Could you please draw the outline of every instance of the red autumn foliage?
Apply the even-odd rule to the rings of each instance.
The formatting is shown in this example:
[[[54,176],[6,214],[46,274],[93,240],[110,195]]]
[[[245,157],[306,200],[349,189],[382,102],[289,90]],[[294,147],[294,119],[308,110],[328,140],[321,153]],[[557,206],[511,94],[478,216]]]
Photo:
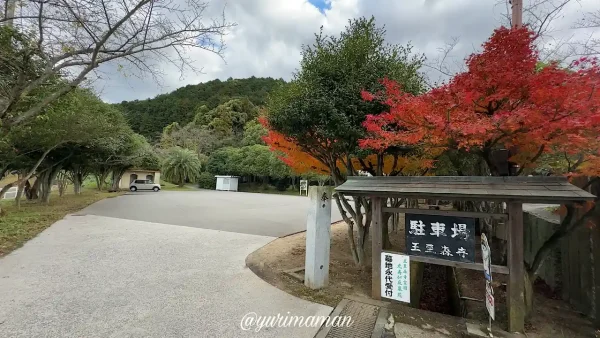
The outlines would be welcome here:
[[[268,130],[268,134],[262,138],[268,146],[269,144],[271,150],[279,154],[278,158],[291,168],[296,174],[313,173],[329,175],[331,170],[324,164],[312,156],[307,152],[303,151],[300,146],[291,139],[280,133],[273,130],[269,127],[267,119],[260,117],[259,122]],[[405,175],[416,175],[425,169],[433,167],[433,161],[427,157],[417,155],[413,156],[396,156],[387,154],[383,156],[383,173],[390,175],[404,174]],[[365,166],[369,168],[377,167],[378,157],[376,154],[371,154],[359,159],[355,157],[351,159],[354,170],[365,170]],[[344,164],[337,162],[337,169],[344,174],[347,170]]]
[[[558,64],[550,64],[538,69],[538,54],[534,46],[534,33],[526,28],[511,30],[507,28],[498,28],[483,46],[482,52],[470,56],[466,61],[467,71],[457,74],[446,84],[421,95],[406,94],[394,81],[382,80],[386,90],[379,93],[363,93],[364,100],[380,100],[389,106],[389,111],[375,116],[369,116],[364,124],[370,136],[360,142],[361,147],[370,149],[379,150],[395,145],[425,145],[431,148],[443,148],[454,147],[470,150],[485,150],[500,147],[518,149],[518,153],[512,160],[523,165],[530,165],[543,154],[564,154],[571,170],[577,169],[577,173],[589,175],[600,175],[600,70],[596,59],[583,58],[573,63],[569,69],[560,68]],[[568,156],[575,156],[577,165],[573,166]]]
[[[294,141],[275,131],[269,128],[268,121],[262,116],[259,121],[268,131],[267,135],[262,138],[266,144],[270,146],[271,150],[279,154],[279,158],[297,174],[302,174],[312,172],[323,174],[329,174],[329,169],[316,159],[301,149]]]

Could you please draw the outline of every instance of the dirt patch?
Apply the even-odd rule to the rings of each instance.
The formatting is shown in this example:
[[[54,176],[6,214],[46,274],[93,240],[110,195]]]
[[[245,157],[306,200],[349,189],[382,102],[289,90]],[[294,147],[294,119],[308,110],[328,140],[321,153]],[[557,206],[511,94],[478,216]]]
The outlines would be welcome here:
[[[392,304],[388,307],[389,313],[392,313],[396,322],[411,325],[432,333],[432,334],[441,333],[449,337],[464,337],[464,333],[466,328],[466,323],[464,319],[439,313],[413,308],[399,304]]]
[[[331,232],[330,266],[329,283],[327,287],[317,291],[308,288],[300,281],[288,275],[285,271],[303,267],[305,263],[305,244],[306,238],[304,232],[277,239],[249,255],[246,260],[246,264],[252,271],[271,284],[295,296],[315,302],[334,307],[345,295],[352,295],[370,298],[371,292],[371,251],[370,240],[367,241],[367,246],[365,250],[367,265],[361,269],[355,264],[350,251],[348,242],[347,227],[343,221],[332,225]],[[447,289],[444,281],[438,280],[440,276],[437,266],[430,266],[427,271],[432,277],[423,280],[423,296],[420,307],[445,313],[449,312],[447,301]],[[391,229],[389,237],[392,251],[405,252],[404,217],[400,217],[400,221],[396,229]]]
[[[249,255],[246,260],[247,266],[258,275],[271,284],[295,296],[315,302],[334,307],[345,295],[356,295],[369,297],[371,288],[371,269],[370,265],[362,269],[356,266],[351,256],[347,239],[347,228],[344,222],[332,224],[331,233],[331,241],[329,286],[317,291],[305,287],[303,283],[285,273],[286,270],[303,267],[305,262],[305,232],[277,239]]]

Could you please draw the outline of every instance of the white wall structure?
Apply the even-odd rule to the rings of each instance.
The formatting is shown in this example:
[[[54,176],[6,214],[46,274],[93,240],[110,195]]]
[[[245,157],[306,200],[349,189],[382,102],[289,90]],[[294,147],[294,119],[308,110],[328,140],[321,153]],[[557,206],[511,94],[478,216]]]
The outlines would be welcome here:
[[[215,176],[217,180],[216,181],[216,190],[227,191],[238,191],[238,181],[239,177],[233,176]]]
[[[306,180],[300,180],[300,195],[303,195],[303,191],[305,191],[307,197],[308,195],[308,181]]]
[[[328,283],[330,252],[331,222],[331,210],[332,188],[325,186],[310,186],[308,193],[310,201],[307,220],[305,269],[304,282],[306,286],[312,289],[317,289],[325,287]]]
[[[1,199],[15,199],[17,194],[18,187],[14,186],[16,187],[12,187],[5,192],[3,196],[0,196]]]

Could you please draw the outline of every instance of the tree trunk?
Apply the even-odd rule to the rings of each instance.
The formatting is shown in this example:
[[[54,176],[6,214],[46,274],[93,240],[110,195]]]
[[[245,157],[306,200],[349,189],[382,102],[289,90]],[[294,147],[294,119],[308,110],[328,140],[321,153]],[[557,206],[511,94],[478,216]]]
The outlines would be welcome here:
[[[102,186],[100,176],[96,174],[97,175],[94,175],[97,186],[97,190],[100,191],[102,190]]]
[[[111,191],[118,191],[121,189],[120,188],[119,184],[122,178],[122,177],[126,170],[126,168],[116,168],[118,169],[113,169],[112,174]]]
[[[356,264],[360,263],[359,253],[359,249],[355,240],[354,229],[354,222],[352,218],[348,216],[342,204],[341,200],[345,198],[342,194],[337,193],[333,195],[341,215],[343,219],[347,225],[347,235],[350,246],[351,253],[354,260]],[[362,254],[364,257],[364,252]]]
[[[98,171],[95,176],[96,178],[97,187],[98,191],[100,191],[104,190],[106,179],[108,176],[110,172],[110,170],[106,169]]]
[[[73,191],[75,195],[77,195],[81,194],[81,191],[83,178],[81,174],[82,173],[76,172],[73,175]]]
[[[4,186],[0,191],[0,200],[3,199],[4,195],[9,189],[13,187],[15,182],[13,182]],[[3,211],[2,206],[0,203],[0,216],[4,215],[4,209]]]
[[[348,238],[353,258],[356,264],[362,268],[363,268],[368,264],[365,260],[365,246],[371,222],[371,216],[370,203],[364,198],[359,198],[355,197],[355,206],[353,207],[345,198],[342,194],[338,193],[334,195],[336,203],[344,221],[345,221],[348,226]],[[355,224],[356,226],[356,234],[355,236],[354,229]]]
[[[33,185],[30,190],[30,199],[38,199],[39,197],[41,181],[39,176],[36,176],[36,179]]]
[[[51,189],[51,184],[49,183],[50,177],[49,179],[50,174],[48,173],[44,173],[41,178],[41,184],[40,182],[41,190],[40,199],[42,203],[48,204],[49,202],[50,195]]]
[[[29,182],[24,180],[25,181],[20,181],[20,183],[18,186],[17,194],[15,198],[15,204],[18,210],[19,210],[21,205],[20,203],[22,195],[26,185],[26,183],[28,183]],[[23,175],[20,172],[19,176]]]
[[[31,200],[32,199],[31,190],[32,188],[30,182],[29,184],[29,180],[26,180],[24,184],[24,193],[27,200]]]
[[[49,204],[52,186],[59,172],[62,167],[61,165],[55,165],[47,170],[43,173],[42,178],[43,178],[41,183],[43,187],[43,190],[41,198],[42,202],[46,204]]]
[[[41,187],[40,192],[40,199],[42,203],[48,204],[50,196],[51,186],[49,183],[49,174],[46,173],[42,176],[40,186]]]
[[[364,245],[366,241],[366,235],[367,235],[364,227],[360,225],[357,229],[358,234],[357,238],[358,242],[358,244],[356,248],[358,261],[356,263],[362,268],[366,267],[367,263],[365,260],[366,253],[365,252],[365,247]]]
[[[50,152],[51,151],[61,143],[59,143],[55,145],[46,150],[30,170],[26,173],[22,179],[19,179],[15,182],[8,184],[1,190],[0,191],[0,199],[1,199],[6,191],[16,184],[19,185],[22,181],[26,181],[30,178],[31,178],[34,172],[35,172],[42,162]],[[0,215],[2,215],[2,211],[0,207]]]
[[[383,233],[382,236],[383,248],[384,250],[388,250],[392,249],[392,245],[390,241],[389,232],[389,223],[392,218],[392,213],[384,213],[382,221],[382,229]]]
[[[56,181],[58,185],[59,192],[59,196],[62,197],[64,194],[68,185],[68,183],[69,181],[66,173],[62,171],[60,171],[57,176]]]

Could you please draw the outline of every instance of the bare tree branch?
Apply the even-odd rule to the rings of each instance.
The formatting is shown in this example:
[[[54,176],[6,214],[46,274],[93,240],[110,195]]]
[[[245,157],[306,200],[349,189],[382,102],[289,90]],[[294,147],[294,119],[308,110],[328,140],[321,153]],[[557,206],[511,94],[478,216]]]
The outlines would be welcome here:
[[[600,10],[594,12],[586,13],[584,17],[573,26],[574,29],[590,31],[586,40],[577,41],[571,44],[573,54],[579,56],[596,56],[600,55],[600,33],[597,31],[600,26]]]
[[[214,19],[206,17],[209,5],[202,0],[188,0],[184,3],[174,0],[24,0],[19,15],[15,16],[14,29],[18,32],[38,32],[30,37],[31,43],[17,43],[0,56],[0,62],[7,65],[0,75],[0,123],[3,132],[30,119],[43,112],[44,108],[83,82],[88,75],[96,76],[95,70],[102,64],[117,60],[124,60],[118,67],[128,66],[142,77],[149,74],[156,82],[162,75],[161,69],[152,66],[163,60],[177,68],[182,76],[189,71],[200,72],[202,68],[197,66],[186,54],[191,50],[202,50],[222,56],[224,49],[223,37],[235,24],[226,21],[223,12]],[[49,86],[57,78],[66,79],[65,84]],[[29,97],[35,90],[40,99],[31,101]],[[39,88],[45,88],[44,95],[39,94]],[[7,21],[7,17],[1,16],[0,23]]]
[[[449,65],[448,61],[453,58],[451,55],[456,48],[460,41],[459,37],[451,37],[450,40],[445,43],[443,47],[438,48],[438,52],[440,53],[440,56],[433,59],[429,62],[425,62],[423,65],[428,68],[432,69],[442,75],[433,83],[427,83],[428,86],[432,88],[438,86],[436,85],[444,81],[444,77],[448,78],[453,76],[456,72],[460,71],[463,67],[462,62],[463,60],[461,58],[460,62],[455,62],[458,60],[452,60],[454,61],[452,65]]]
[[[553,25],[561,17],[568,5],[581,2],[578,0],[530,0],[524,2],[523,13],[523,19],[524,25],[528,26],[536,35],[537,44],[540,51],[540,57],[542,61],[552,61],[563,62],[575,55],[571,46],[573,37],[557,39],[552,36],[554,32]],[[496,5],[505,7],[505,11],[502,15],[501,23],[508,27],[512,26],[511,19],[511,11],[510,0],[497,0]]]

